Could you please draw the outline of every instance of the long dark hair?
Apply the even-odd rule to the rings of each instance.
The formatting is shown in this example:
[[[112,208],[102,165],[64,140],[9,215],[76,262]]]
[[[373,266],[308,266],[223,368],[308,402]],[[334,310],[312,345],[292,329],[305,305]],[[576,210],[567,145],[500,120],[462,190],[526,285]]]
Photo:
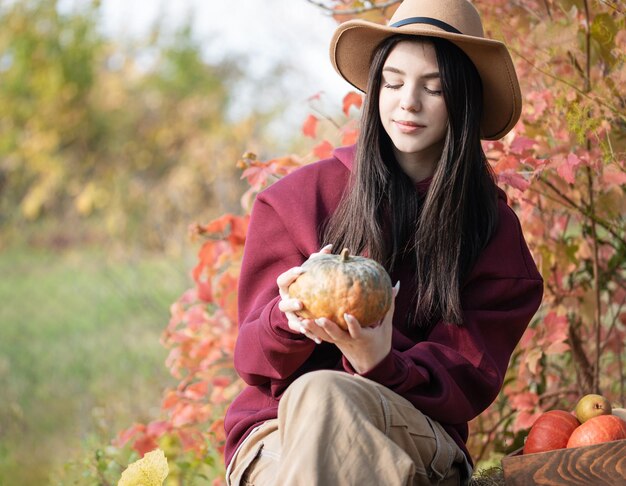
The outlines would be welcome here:
[[[322,231],[323,242],[330,243],[338,251],[345,247],[356,253],[363,253],[381,263],[391,274],[401,262],[415,265],[415,295],[410,326],[428,327],[439,319],[458,324],[462,323],[460,288],[462,282],[495,230],[497,223],[497,196],[495,180],[480,143],[480,125],[483,95],[480,77],[474,65],[461,49],[445,39],[398,35],[390,37],[381,43],[373,55],[361,123],[350,187]],[[379,114],[379,99],[383,65],[391,51],[400,41],[429,42],[435,49],[449,120],[442,153],[426,195],[421,198],[413,182],[401,169],[393,154],[391,141],[383,128]]]

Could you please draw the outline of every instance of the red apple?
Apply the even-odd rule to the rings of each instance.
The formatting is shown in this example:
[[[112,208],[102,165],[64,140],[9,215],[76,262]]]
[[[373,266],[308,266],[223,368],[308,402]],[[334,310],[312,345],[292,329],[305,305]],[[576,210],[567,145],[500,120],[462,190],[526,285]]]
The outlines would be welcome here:
[[[577,418],[570,413],[562,410],[553,410],[544,413],[537,419],[531,428],[525,443],[523,453],[525,454],[543,452],[558,449],[562,449],[566,447],[570,436],[580,424]]]
[[[614,415],[602,415],[591,418],[577,428],[571,435],[567,444],[568,448],[591,445],[615,440],[626,439],[626,422]]]

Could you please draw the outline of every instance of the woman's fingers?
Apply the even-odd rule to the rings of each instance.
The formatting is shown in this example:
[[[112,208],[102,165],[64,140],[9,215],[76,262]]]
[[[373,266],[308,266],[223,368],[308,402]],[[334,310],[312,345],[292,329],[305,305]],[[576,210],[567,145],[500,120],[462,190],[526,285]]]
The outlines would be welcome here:
[[[331,341],[339,341],[346,338],[347,332],[340,328],[337,324],[330,320],[326,318],[319,318],[315,320],[315,324],[333,340]]]
[[[301,321],[300,326],[300,332],[313,341],[317,344],[321,344],[322,340],[314,333],[311,330],[311,326],[314,325],[312,320],[307,319]]]
[[[288,298],[287,290],[290,285],[306,270],[301,267],[293,267],[278,276],[276,281],[281,297],[284,299]]]
[[[328,244],[321,248],[318,252],[312,253],[309,257],[309,259],[321,255],[326,254],[330,254],[332,251],[332,244]]]
[[[294,267],[290,269],[279,275],[277,279],[277,283],[279,287],[287,287],[297,279],[305,271],[302,267]]]
[[[288,288],[300,275],[306,271],[305,269],[300,266],[296,266],[286,271],[277,277],[276,282],[280,292],[281,297],[284,299],[288,296],[286,293]],[[311,258],[321,254],[330,254],[332,249],[332,245],[330,244],[323,247],[316,253],[311,254],[309,258]]]
[[[360,339],[362,331],[362,327],[359,322],[355,317],[351,315],[346,313],[344,315],[344,319],[348,327],[348,332],[353,339]]]
[[[327,244],[329,245],[326,245],[320,249],[319,253],[326,254],[330,254],[332,250],[332,244]]]
[[[279,301],[278,306],[281,311],[285,313],[290,312],[292,313],[297,311],[302,310],[303,306],[301,301],[297,299],[286,298]]]
[[[317,344],[321,344],[322,339],[314,333],[311,329],[314,325],[312,320],[307,319],[303,319],[299,317],[293,312],[287,311],[285,314],[288,320],[288,325],[291,330],[297,333],[300,333],[304,335],[308,338],[312,340]]]

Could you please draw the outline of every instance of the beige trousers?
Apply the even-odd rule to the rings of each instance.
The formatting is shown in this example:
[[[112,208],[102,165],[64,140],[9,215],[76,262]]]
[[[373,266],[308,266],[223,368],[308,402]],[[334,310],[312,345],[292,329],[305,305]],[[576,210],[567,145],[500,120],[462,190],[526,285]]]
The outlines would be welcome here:
[[[290,385],[280,401],[277,419],[267,421],[253,431],[239,447],[227,470],[227,484],[234,486],[246,485],[267,486],[350,486],[458,485],[467,483],[471,469],[462,451],[439,424],[415,409],[410,402],[387,388],[370,380],[338,371],[316,371],[305,374]]]

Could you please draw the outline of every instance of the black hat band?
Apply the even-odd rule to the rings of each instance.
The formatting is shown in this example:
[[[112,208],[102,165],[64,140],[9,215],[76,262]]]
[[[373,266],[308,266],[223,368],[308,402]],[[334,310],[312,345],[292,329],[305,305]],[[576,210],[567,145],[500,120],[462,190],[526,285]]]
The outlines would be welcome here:
[[[463,34],[459,30],[448,24],[440,20],[428,17],[409,17],[411,18],[404,19],[394,23],[390,26],[395,28],[410,24],[419,23],[432,25],[450,33]]]

